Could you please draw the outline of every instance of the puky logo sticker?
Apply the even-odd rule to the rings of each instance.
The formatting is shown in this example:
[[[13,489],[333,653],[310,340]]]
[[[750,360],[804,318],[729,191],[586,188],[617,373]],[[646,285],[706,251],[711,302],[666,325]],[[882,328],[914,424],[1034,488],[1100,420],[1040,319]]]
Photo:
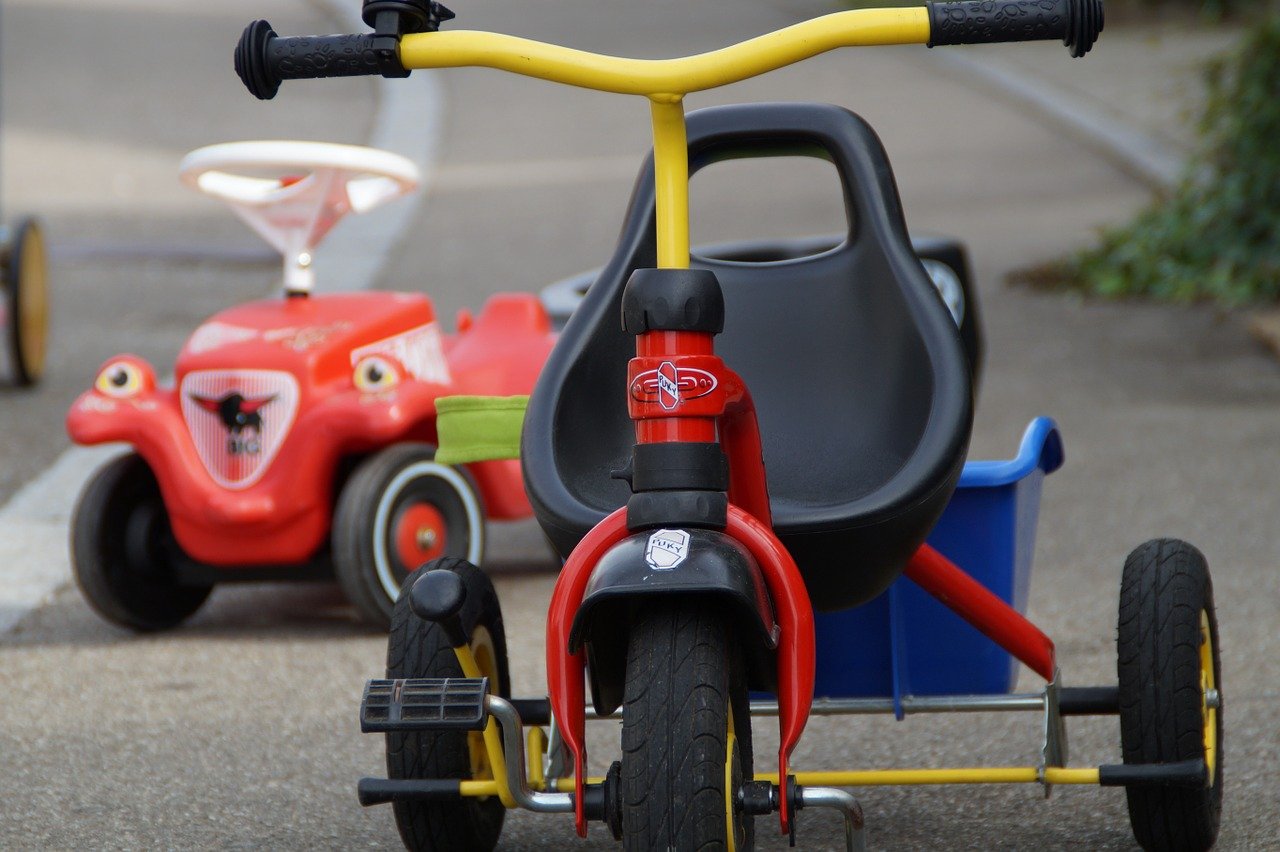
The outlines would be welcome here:
[[[671,411],[684,401],[701,397],[711,393],[718,385],[717,377],[706,371],[693,368],[678,369],[672,362],[663,362],[658,369],[640,373],[633,381],[630,388],[631,397],[638,402],[658,403],[664,410]]]
[[[659,529],[650,535],[645,552],[645,559],[648,565],[656,570],[671,570],[687,559],[690,539],[689,532],[682,530]]]

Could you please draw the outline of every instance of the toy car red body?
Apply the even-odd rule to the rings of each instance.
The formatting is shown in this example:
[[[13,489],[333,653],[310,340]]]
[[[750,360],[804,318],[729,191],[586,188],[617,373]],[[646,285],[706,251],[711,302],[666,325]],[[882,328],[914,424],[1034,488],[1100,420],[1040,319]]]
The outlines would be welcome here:
[[[329,562],[348,595],[367,619],[385,623],[405,574],[430,559],[449,554],[478,561],[484,549],[484,518],[511,519],[530,515],[518,462],[503,460],[454,467],[434,462],[436,398],[460,394],[515,395],[528,393],[555,339],[546,311],[532,293],[493,296],[473,321],[465,317],[457,334],[443,334],[429,298],[420,294],[381,292],[309,295],[304,291],[230,308],[209,319],[190,337],[177,359],[172,387],[158,383],[152,366],[134,355],[112,357],[68,413],[67,430],[77,443],[128,442],[135,452],[112,461],[91,480],[80,500],[73,523],[73,560],[79,582],[91,603],[108,619],[140,630],[175,625],[196,610],[216,581],[323,574]]]

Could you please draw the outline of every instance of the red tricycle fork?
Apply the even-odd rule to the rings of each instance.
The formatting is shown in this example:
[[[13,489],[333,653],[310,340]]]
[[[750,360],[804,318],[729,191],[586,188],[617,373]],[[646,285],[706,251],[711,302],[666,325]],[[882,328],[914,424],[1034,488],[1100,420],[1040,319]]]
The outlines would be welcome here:
[[[787,778],[789,757],[805,728],[813,692],[815,665],[813,609],[797,565],[772,530],[761,447],[754,407],[744,383],[713,354],[711,333],[647,331],[637,337],[637,357],[629,364],[629,405],[639,444],[690,442],[710,443],[720,436],[729,460],[731,475],[725,534],[744,545],[761,568],[780,630],[777,651],[780,730],[779,777]],[[580,836],[586,833],[583,792],[585,781],[585,652],[568,653],[570,632],[592,571],[604,554],[630,534],[625,507],[615,511],[592,529],[572,552],[559,577],[548,612],[546,652],[550,701],[567,748],[574,757],[576,827]],[[781,831],[790,832],[790,818],[785,797],[780,798]]]
[[[780,726],[779,779],[787,778],[788,759],[807,723],[812,699],[814,675],[813,615],[807,592],[794,561],[768,526],[736,505],[730,505],[726,533],[746,546],[763,570],[781,630],[778,651],[778,678]],[[585,653],[567,654],[570,628],[595,563],[612,547],[628,536],[625,508],[620,508],[595,527],[569,557],[554,591],[548,615],[547,642],[548,684],[551,704],[567,747],[574,756],[576,825],[580,834],[585,834],[586,820],[582,807],[585,776],[585,695],[584,691]],[[1055,681],[1055,650],[1052,640],[1027,619],[927,544],[920,547],[903,573],[1047,681]],[[783,833],[789,831],[789,813],[780,809]]]

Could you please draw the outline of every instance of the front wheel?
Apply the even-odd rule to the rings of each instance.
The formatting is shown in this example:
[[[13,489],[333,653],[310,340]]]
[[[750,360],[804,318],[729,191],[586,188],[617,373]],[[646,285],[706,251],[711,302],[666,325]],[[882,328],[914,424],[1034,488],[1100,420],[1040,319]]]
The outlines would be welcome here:
[[[365,459],[348,480],[337,500],[332,534],[335,572],[344,592],[367,622],[387,627],[404,579],[426,562],[439,558],[457,558],[479,565],[484,551],[484,514],[474,484],[464,470],[434,462],[434,448],[424,443],[402,443],[387,448]]]
[[[139,631],[153,631],[176,626],[195,612],[210,594],[211,586],[181,582],[176,570],[184,557],[173,535],[156,478],[147,463],[139,455],[130,453],[108,462],[87,483],[73,512],[71,527],[71,554],[74,573],[79,586],[90,605],[108,621]]]
[[[1152,764],[1204,759],[1208,772],[1207,785],[1201,788],[1129,787],[1126,791],[1131,824],[1136,840],[1147,850],[1208,850],[1215,842],[1220,821],[1223,784],[1223,724],[1218,629],[1209,574],[1203,554],[1186,542],[1167,539],[1151,541],[1132,551],[1125,564],[1121,590],[1118,641],[1118,674],[1122,750],[1125,763]]]
[[[505,818],[505,807],[495,795],[487,798],[468,797],[456,802],[398,801],[393,804],[397,826],[406,847],[411,850],[489,850],[496,846]],[[485,780],[494,778],[481,732],[448,730],[410,733],[394,732],[386,734],[387,770],[390,779],[450,779]],[[469,631],[471,649],[482,675],[489,677],[491,691],[509,698],[510,688],[504,626],[497,596],[490,579],[477,567],[461,559],[441,559],[423,570],[449,570],[459,575],[465,588],[465,601],[459,618]],[[464,674],[444,631],[439,625],[419,618],[411,609],[408,591],[417,575],[407,576],[392,615],[388,646],[386,677],[390,679],[436,678],[460,678]]]
[[[753,818],[741,810],[736,798],[743,781],[753,778],[752,741],[743,661],[733,645],[727,620],[706,602],[658,601],[642,607],[632,628],[628,648],[622,731],[623,842],[626,850],[747,850],[753,845]]]

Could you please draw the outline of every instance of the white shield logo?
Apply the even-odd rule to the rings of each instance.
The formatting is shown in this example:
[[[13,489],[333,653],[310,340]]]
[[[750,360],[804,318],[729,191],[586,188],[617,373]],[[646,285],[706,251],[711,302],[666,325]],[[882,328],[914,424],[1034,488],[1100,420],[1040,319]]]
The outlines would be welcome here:
[[[690,538],[688,531],[678,530],[660,529],[651,534],[646,547],[645,558],[648,565],[656,570],[669,570],[675,568],[687,558]]]

